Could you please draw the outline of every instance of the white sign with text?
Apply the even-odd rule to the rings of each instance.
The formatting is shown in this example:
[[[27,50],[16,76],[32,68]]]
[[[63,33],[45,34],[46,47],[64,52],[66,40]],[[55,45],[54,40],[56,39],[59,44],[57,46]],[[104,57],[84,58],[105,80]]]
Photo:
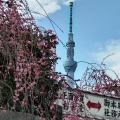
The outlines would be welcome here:
[[[120,120],[120,98],[115,98],[107,96],[99,95],[101,94],[96,94],[88,92],[82,92],[82,93],[78,99],[77,102],[78,103],[77,106],[77,114],[79,114],[83,116],[87,116],[91,118],[105,119],[108,120]],[[71,106],[66,103],[68,103],[72,100],[72,96],[71,92],[65,92],[64,90],[64,97],[67,99],[63,102],[64,101],[60,100],[59,104],[62,104],[63,108],[63,113],[65,113],[71,110],[72,107]]]

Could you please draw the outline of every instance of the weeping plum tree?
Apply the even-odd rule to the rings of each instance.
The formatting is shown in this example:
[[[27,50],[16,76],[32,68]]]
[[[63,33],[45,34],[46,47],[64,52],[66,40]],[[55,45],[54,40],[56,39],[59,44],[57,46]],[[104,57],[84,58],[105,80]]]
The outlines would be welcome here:
[[[20,112],[24,112],[36,115],[48,119],[55,119],[56,115],[56,110],[54,106],[54,102],[58,95],[57,91],[62,87],[58,83],[57,79],[61,79],[58,73],[54,71],[55,64],[58,58],[55,53],[54,49],[58,43],[57,40],[57,36],[50,30],[44,30],[37,27],[34,20],[32,16],[27,16],[21,12],[24,8],[24,2],[21,0],[20,1],[14,0],[4,1],[0,0],[0,106],[2,110],[11,110]]]
[[[105,65],[104,67],[104,64],[99,64],[101,65],[94,63],[89,63],[81,61],[83,62],[81,63],[86,63],[91,66],[87,68],[83,75],[81,79],[77,80],[74,80],[75,85],[76,83],[76,88],[71,90],[71,88],[68,88],[69,92],[72,93],[73,98],[71,99],[73,100],[65,100],[65,96],[63,99],[64,103],[66,103],[65,106],[68,109],[65,115],[62,116],[66,119],[64,120],[74,120],[72,119],[79,120],[98,120],[95,115],[94,117],[92,112],[91,114],[88,110],[87,110],[85,106],[84,101],[82,101],[82,93],[87,92],[89,93],[90,91],[93,95],[95,93],[105,96],[110,96],[114,98],[114,97],[119,99],[120,97],[120,81],[119,76],[115,73],[116,72],[110,69],[107,69]],[[112,71],[110,72],[116,76],[116,79],[114,79],[107,74],[107,71]],[[89,96],[83,96],[87,98]],[[105,120],[103,115],[103,119],[101,118],[103,120]],[[91,116],[92,118],[89,117]],[[80,112],[81,111],[83,112]]]

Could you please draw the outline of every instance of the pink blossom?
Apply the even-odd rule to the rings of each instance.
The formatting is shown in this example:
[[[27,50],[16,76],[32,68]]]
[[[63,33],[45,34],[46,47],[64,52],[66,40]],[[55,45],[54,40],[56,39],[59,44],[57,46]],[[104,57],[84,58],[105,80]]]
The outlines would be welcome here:
[[[17,57],[17,60],[20,61],[22,59],[19,57]]]
[[[50,107],[51,111],[54,107],[54,105],[51,105]]]
[[[16,103],[17,101],[19,99],[14,96],[13,98],[13,102]]]
[[[25,104],[25,101],[22,101],[22,106],[26,105]]]
[[[40,74],[39,70],[35,70],[34,73],[35,71],[35,76],[38,76]]]
[[[18,81],[18,78],[15,78],[14,81]]]
[[[10,109],[15,110],[15,107],[13,107]]]
[[[9,64],[10,68],[12,65],[11,61]]]
[[[12,40],[10,43],[13,47],[15,45],[15,41]]]
[[[22,69],[21,67],[20,72],[23,72],[23,68]]]
[[[7,69],[9,70],[10,68],[8,65]]]
[[[46,66],[47,64],[47,62],[41,62],[42,67],[43,66]]]
[[[14,28],[13,30],[12,28],[10,32],[13,34],[15,34]]]
[[[48,33],[52,33],[52,30],[48,30]]]
[[[6,109],[4,109],[1,111],[6,112]]]
[[[35,81],[30,84],[30,88],[31,88],[37,83]]]
[[[44,94],[45,93],[41,92],[39,94],[40,96]]]
[[[16,88],[20,87],[20,83],[17,83],[16,86]]]
[[[18,79],[20,83],[22,80],[21,78]]]
[[[16,97],[18,97],[20,95],[17,93],[15,93]]]
[[[26,101],[25,97],[22,101],[22,106],[24,106]]]
[[[28,44],[31,44],[31,41],[27,41]]]
[[[39,48],[43,46],[44,45],[43,42],[38,43],[37,45]]]
[[[26,67],[24,70],[24,74],[27,74],[28,70]]]
[[[5,21],[5,24],[8,25],[9,23],[9,21]]]
[[[21,87],[19,90],[19,92],[23,92],[24,88],[25,87]]]

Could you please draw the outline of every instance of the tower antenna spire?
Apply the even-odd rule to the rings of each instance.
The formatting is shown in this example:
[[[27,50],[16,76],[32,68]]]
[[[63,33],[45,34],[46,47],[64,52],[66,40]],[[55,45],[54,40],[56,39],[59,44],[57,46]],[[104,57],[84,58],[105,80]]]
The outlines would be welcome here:
[[[70,2],[70,27],[69,32],[72,33],[72,14],[73,2]]]

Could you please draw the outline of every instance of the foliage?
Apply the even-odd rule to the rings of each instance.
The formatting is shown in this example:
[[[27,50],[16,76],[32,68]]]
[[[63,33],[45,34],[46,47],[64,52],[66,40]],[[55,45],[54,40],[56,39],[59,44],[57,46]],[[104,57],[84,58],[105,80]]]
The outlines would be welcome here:
[[[55,117],[55,111],[54,102],[58,95],[57,92],[60,88],[60,84],[59,86],[56,78],[60,78],[59,74],[54,71],[55,65],[58,58],[55,53],[54,50],[58,44],[57,40],[57,36],[50,30],[43,30],[37,27],[34,20],[32,16],[27,16],[21,12],[23,9],[24,4],[23,1],[10,0],[6,2],[0,0],[0,104],[2,109],[26,112],[31,114],[38,115],[49,120],[51,118]]]

